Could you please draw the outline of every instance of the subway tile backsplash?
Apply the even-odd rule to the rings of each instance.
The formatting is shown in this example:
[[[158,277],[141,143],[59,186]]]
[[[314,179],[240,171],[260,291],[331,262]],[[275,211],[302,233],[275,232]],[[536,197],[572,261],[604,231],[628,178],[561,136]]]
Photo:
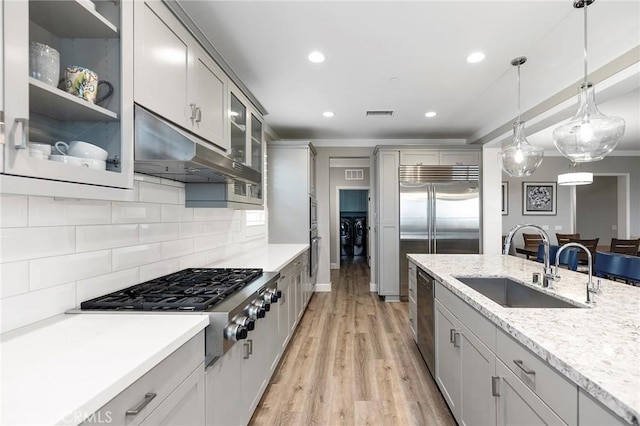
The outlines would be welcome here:
[[[266,225],[246,231],[245,212],[228,209],[197,209],[184,207],[184,184],[140,175],[135,175],[136,202],[119,202],[6,195],[0,195],[0,333],[33,323],[76,307],[83,301],[185,268],[206,266],[266,244]]]

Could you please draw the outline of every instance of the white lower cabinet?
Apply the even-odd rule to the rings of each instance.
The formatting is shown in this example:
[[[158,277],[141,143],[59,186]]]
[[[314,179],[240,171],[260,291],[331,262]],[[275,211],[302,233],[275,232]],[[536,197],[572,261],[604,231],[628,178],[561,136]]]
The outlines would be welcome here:
[[[408,281],[408,297],[409,307],[408,311],[409,319],[409,326],[414,340],[417,344],[417,275],[417,268],[416,264],[409,260]]]
[[[263,392],[266,387],[266,383],[270,378],[267,353],[267,319],[272,312],[267,312],[265,318],[256,321],[254,330],[250,332],[248,338],[239,343],[243,346],[242,357],[241,382],[241,404],[239,408],[242,414],[242,424],[248,424],[251,418],[252,414],[259,402]]]
[[[247,425],[260,400],[270,376],[268,362],[267,345],[270,316],[275,317],[270,310],[264,317],[255,321],[255,328],[248,333],[247,339],[236,342],[226,353],[206,370],[206,422],[207,426]]]
[[[435,309],[436,381],[457,422],[462,425],[539,425],[562,424],[574,425],[583,424],[593,424],[582,418],[578,423],[578,387],[546,363],[493,324],[442,285],[437,282]]]
[[[566,424],[526,385],[508,368],[505,365],[502,361],[498,360],[496,368],[497,377],[499,378],[499,384],[496,389],[499,394],[497,401],[498,411],[497,424],[501,426],[514,425],[562,425]]]
[[[436,380],[454,416],[459,424],[470,425],[477,424],[481,425],[496,424],[495,398],[492,394],[492,379],[495,369],[495,355],[468,329],[439,302],[436,301],[436,359],[441,361],[436,361]]]
[[[206,371],[206,426],[215,426],[240,425],[242,416],[240,408],[241,402],[241,375],[243,359],[243,344],[236,343],[219,359],[210,367]]]
[[[578,411],[579,424],[587,426],[600,426],[604,425],[611,426],[620,426],[629,424],[606,408],[592,398],[581,389],[579,389],[578,401],[579,413]]]
[[[292,303],[291,290],[291,268],[286,267],[280,272],[281,274],[278,284],[278,289],[281,293],[281,297],[278,302],[279,306],[278,333],[278,340],[282,352],[284,351],[288,343],[291,333],[291,323],[289,319],[290,304]]]
[[[142,425],[146,426],[167,425],[205,425],[205,379],[204,368],[202,367],[195,371],[183,382],[178,387],[164,402],[145,419]]]
[[[204,425],[205,415],[204,362],[204,332],[200,332],[177,350],[106,404],[99,410],[88,417],[83,424],[94,424],[107,423],[121,425],[157,425],[161,424],[174,425]]]

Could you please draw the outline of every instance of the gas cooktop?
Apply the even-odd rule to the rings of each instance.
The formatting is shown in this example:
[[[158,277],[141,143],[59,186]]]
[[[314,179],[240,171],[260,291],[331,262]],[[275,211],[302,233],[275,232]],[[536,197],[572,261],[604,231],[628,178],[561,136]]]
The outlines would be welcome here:
[[[226,298],[244,287],[262,275],[262,269],[190,268],[154,279],[96,298],[81,303],[81,310],[123,310],[144,311],[171,310],[204,311],[209,309]]]

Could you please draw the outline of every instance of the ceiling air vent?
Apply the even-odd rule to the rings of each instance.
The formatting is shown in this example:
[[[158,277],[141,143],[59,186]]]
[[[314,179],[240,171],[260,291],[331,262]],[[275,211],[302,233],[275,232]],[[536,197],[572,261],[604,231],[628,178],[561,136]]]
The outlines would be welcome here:
[[[392,110],[367,110],[366,112],[366,116],[392,116],[394,113],[394,111]]]

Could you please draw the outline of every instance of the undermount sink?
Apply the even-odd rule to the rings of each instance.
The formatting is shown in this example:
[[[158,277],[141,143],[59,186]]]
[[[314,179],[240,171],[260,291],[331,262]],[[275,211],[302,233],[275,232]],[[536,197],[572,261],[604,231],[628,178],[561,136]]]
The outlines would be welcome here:
[[[454,277],[469,287],[485,296],[504,307],[515,308],[578,308],[580,307],[545,293],[536,290],[526,286],[508,277]]]

